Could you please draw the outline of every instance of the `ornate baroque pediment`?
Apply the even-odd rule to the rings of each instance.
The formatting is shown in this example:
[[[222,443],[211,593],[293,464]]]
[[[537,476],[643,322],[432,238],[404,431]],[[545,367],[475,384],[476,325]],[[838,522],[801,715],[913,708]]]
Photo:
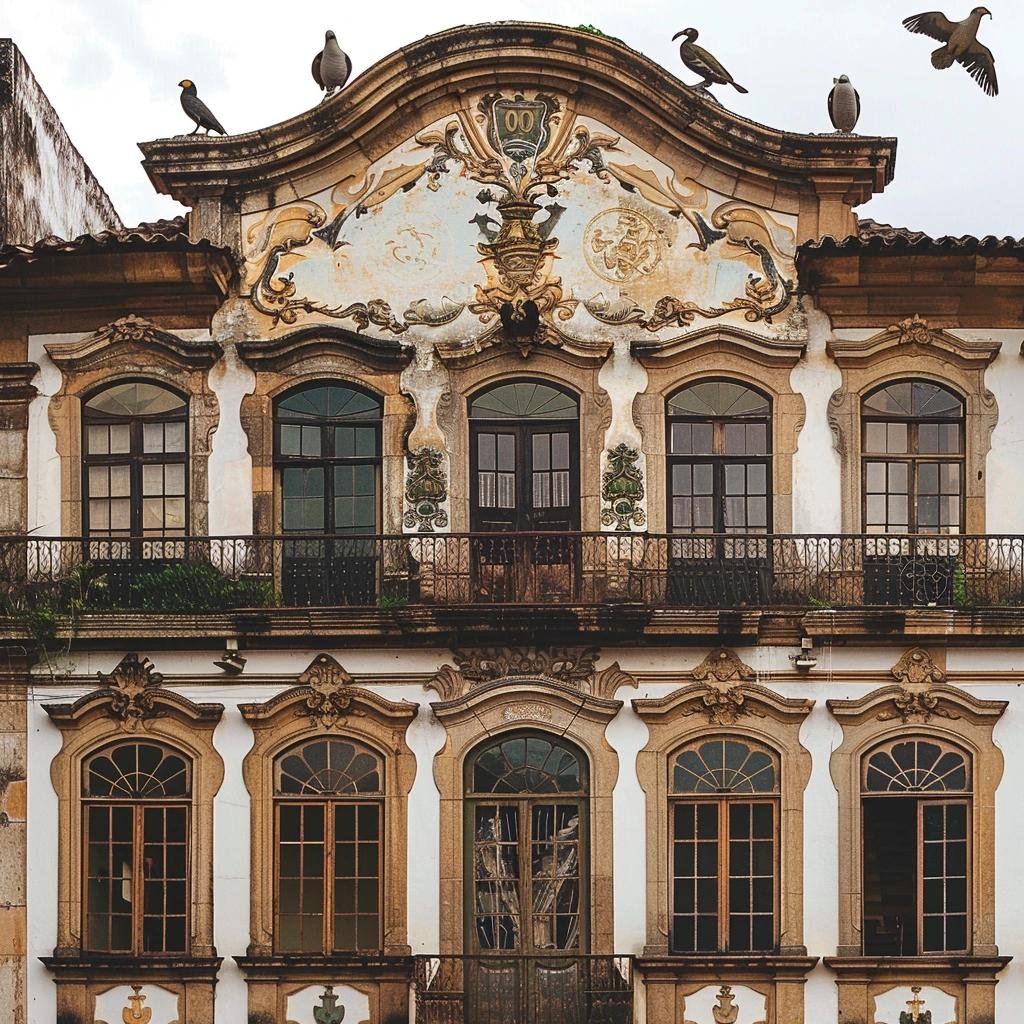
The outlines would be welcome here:
[[[913,355],[928,351],[965,369],[983,369],[995,359],[1001,347],[1001,342],[966,340],[948,331],[935,328],[917,314],[888,326],[886,330],[865,339],[830,338],[827,344],[827,352],[840,367],[863,367],[899,354]]]

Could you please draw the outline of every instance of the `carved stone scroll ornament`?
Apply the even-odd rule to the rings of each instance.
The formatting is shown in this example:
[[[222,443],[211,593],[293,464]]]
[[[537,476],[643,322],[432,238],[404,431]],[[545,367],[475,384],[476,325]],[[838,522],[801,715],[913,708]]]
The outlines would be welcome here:
[[[889,326],[887,331],[895,336],[900,344],[913,344],[926,345],[931,343],[934,336],[927,320],[921,318],[917,313],[910,317]]]
[[[701,663],[691,671],[691,677],[696,681],[703,681],[708,682],[713,679],[720,683],[751,681],[757,677],[754,670],[741,661],[735,652],[726,648],[719,648],[711,651]]]
[[[747,704],[741,686],[724,687],[707,682],[703,687],[695,688],[689,705],[680,707],[679,714],[685,718],[701,713],[706,716],[709,724],[720,726],[734,725],[741,717],[748,716],[759,718],[765,718],[765,713]]]
[[[597,648],[516,648],[506,647],[453,650],[453,658],[462,677],[474,687],[508,677],[537,677],[552,680],[580,690],[593,678],[598,653]]]
[[[879,711],[876,717],[880,721],[888,721],[898,719],[905,725],[914,720],[926,723],[934,717],[950,720],[960,719],[961,715],[941,705],[941,694],[935,691],[923,690],[904,690],[893,695],[890,708]]]
[[[297,710],[297,714],[309,716],[312,724],[318,724],[326,729],[331,729],[350,714],[357,713],[352,709],[354,681],[345,669],[330,655],[320,654],[298,678],[298,683],[309,688],[309,692],[304,702]]]
[[[608,468],[604,472],[602,482],[602,500],[605,505],[602,511],[601,521],[604,526],[614,526],[616,532],[630,532],[632,525],[643,527],[646,523],[646,515],[641,506],[645,493],[643,477],[638,465],[639,451],[621,442],[607,453]]]
[[[945,674],[934,662],[930,654],[922,648],[913,648],[905,653],[893,667],[890,672],[900,685],[906,686],[927,684],[932,685],[937,685],[945,682]]]
[[[404,527],[423,533],[429,533],[448,527],[449,519],[447,511],[442,507],[448,496],[448,485],[444,454],[439,448],[425,447],[415,452],[410,452],[407,457],[408,466],[405,489],[406,508],[403,519]]]
[[[156,691],[162,686],[163,676],[154,670],[152,663],[146,658],[139,658],[134,652],[126,655],[110,674],[97,673],[101,686],[111,691],[110,716],[120,721],[123,729],[128,732],[136,731],[144,719],[153,714]]]
[[[324,991],[320,997],[320,1006],[313,1006],[313,1016],[316,1024],[341,1024],[345,1016],[345,1007],[337,1005],[338,997],[334,992],[332,985],[326,985]]]

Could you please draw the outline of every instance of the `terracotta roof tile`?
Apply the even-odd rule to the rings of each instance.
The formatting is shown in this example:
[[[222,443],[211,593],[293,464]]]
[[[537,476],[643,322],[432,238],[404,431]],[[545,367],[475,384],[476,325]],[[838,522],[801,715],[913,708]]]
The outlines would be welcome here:
[[[929,252],[961,253],[965,254],[1024,253],[1024,240],[1006,236],[1001,238],[991,235],[979,237],[969,235],[933,237],[922,231],[881,223],[869,218],[858,219],[858,232],[840,239],[830,236],[803,243],[799,248],[800,255],[817,252],[831,253],[860,251]]]

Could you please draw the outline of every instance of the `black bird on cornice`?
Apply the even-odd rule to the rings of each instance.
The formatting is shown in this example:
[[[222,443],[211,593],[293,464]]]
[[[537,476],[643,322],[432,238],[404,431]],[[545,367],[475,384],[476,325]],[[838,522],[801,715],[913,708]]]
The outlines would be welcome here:
[[[180,98],[181,105],[185,113],[195,122],[196,128],[188,134],[197,134],[200,128],[205,128],[207,136],[212,129],[226,136],[226,131],[204,102],[198,98],[196,86],[191,80],[185,79],[178,83],[182,90]]]
[[[709,52],[695,42],[698,37],[698,30],[691,27],[685,29],[673,36],[673,41],[683,36],[685,40],[679,45],[680,59],[688,69],[701,76],[703,80],[697,87],[707,90],[712,84],[731,85],[741,93],[748,93],[747,89],[737,83],[727,69]]]
[[[926,35],[945,44],[931,53],[932,66],[943,71],[957,61],[965,68],[987,95],[996,96],[999,92],[993,56],[991,50],[976,39],[982,17],[993,15],[986,7],[979,6],[974,8],[966,19],[960,22],[954,22],[938,11],[927,12],[906,18],[902,23],[908,31]]]

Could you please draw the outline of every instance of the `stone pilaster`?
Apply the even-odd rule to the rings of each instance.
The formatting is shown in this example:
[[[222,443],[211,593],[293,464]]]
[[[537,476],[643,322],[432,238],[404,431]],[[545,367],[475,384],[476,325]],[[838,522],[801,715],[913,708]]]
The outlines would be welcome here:
[[[37,393],[31,381],[40,368],[34,363],[0,364],[0,533],[25,533],[27,520],[27,458],[28,406]]]

